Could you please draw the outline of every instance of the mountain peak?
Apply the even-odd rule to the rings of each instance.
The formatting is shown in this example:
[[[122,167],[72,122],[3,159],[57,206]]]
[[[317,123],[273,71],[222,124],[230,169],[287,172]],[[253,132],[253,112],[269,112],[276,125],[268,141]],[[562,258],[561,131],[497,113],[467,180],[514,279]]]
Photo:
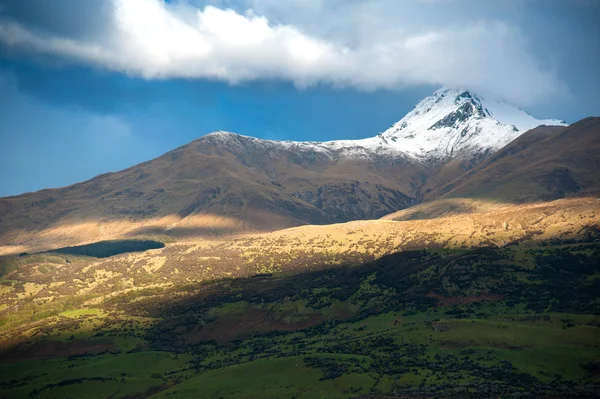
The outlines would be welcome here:
[[[238,134],[232,132],[220,130],[219,130],[212,132],[202,137],[226,137],[237,136]]]
[[[490,150],[497,150],[510,142],[524,132],[540,125],[567,125],[563,122],[556,120],[538,120],[517,107],[508,103],[485,98],[468,90],[459,88],[442,88],[420,102],[402,119],[379,136],[383,139],[394,143],[394,146],[418,158],[438,160],[460,157],[471,157]]]
[[[455,88],[443,87],[443,88],[436,90],[431,97],[436,98],[439,102],[443,98],[449,99],[453,99],[454,103],[457,105],[461,104],[465,102],[481,103],[482,100],[480,96],[472,91],[462,88]]]
[[[451,96],[458,96],[464,93],[470,95],[472,95],[470,90],[463,88],[442,87],[434,92],[433,95],[434,97]]]
[[[399,158],[411,158],[418,162],[437,163],[446,161],[453,158],[476,158],[483,154],[500,149],[526,131],[541,125],[567,125],[563,122],[556,120],[538,120],[517,107],[507,103],[485,98],[467,89],[446,87],[438,90],[418,103],[407,115],[389,129],[375,137],[358,140],[341,140],[325,142],[301,142],[262,140],[221,130],[208,134],[204,138],[229,146],[252,145],[273,150],[292,147],[297,152],[316,151],[333,158],[345,157],[368,157],[383,155]]]

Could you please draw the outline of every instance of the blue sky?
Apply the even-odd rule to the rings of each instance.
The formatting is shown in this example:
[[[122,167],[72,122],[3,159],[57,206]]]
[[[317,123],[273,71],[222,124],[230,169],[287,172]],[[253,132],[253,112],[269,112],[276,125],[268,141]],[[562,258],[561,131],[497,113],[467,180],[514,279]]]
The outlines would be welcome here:
[[[371,137],[401,118],[415,103],[442,85],[463,87],[517,104],[537,117],[563,119],[569,122],[600,113],[600,0],[508,0],[503,2],[455,0],[282,0],[196,1],[122,0],[98,1],[60,0],[0,0],[0,196],[71,184],[110,171],[116,171],[154,157],[217,129],[264,138],[286,140],[326,140]]]

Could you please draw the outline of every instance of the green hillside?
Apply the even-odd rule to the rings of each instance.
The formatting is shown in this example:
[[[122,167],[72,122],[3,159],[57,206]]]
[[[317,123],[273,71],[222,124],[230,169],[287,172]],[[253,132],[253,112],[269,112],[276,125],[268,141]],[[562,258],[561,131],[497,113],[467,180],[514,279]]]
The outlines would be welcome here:
[[[336,268],[296,275],[276,274],[179,286],[166,290],[129,292],[93,307],[85,307],[28,325],[29,339],[6,341],[0,365],[2,398],[245,398],[456,397],[593,397],[600,387],[600,245],[594,242],[530,247],[483,248],[471,250],[426,250],[397,253],[360,266]]]

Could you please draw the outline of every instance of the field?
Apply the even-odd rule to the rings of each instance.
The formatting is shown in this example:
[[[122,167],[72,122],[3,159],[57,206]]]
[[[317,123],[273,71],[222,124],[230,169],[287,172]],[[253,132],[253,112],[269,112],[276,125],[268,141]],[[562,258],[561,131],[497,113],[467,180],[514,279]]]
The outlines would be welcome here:
[[[594,242],[562,243],[467,249],[428,249],[397,252],[360,265],[340,265],[300,274],[281,271],[144,290],[127,291],[99,302],[76,305],[59,313],[34,320],[5,324],[1,368],[3,398],[230,398],[471,397],[595,397],[600,387],[600,245]]]

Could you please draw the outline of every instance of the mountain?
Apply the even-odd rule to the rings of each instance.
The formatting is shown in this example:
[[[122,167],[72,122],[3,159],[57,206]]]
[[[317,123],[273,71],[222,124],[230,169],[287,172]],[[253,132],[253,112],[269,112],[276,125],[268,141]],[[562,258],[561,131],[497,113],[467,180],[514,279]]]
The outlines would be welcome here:
[[[211,235],[227,235],[250,231],[268,231],[305,224],[326,224],[356,219],[373,219],[416,203],[417,189],[432,172],[429,168],[407,157],[370,153],[368,157],[358,156],[356,152],[349,156],[341,150],[322,150],[318,145],[269,141],[218,131],[203,137],[158,158],[119,172],[102,175],[88,181],[64,188],[48,190],[0,199],[0,243],[18,252],[36,248],[70,245],[115,237],[166,234],[180,238]]]
[[[416,206],[387,215],[383,219],[400,220],[433,219],[455,215],[469,219],[476,214],[496,214],[504,212],[513,205],[534,204],[538,210],[549,202],[557,204],[554,213],[562,206],[562,222],[553,227],[556,232],[558,225],[574,221],[573,216],[566,217],[564,211],[581,199],[583,204],[591,209],[600,209],[600,117],[589,117],[567,127],[551,126],[540,126],[525,133],[490,157],[455,179],[449,181],[439,187],[424,192],[423,202]],[[539,226],[539,217],[532,217],[526,225]]]
[[[566,126],[565,122],[552,119],[548,120],[538,120],[516,107],[504,102],[489,100],[465,90],[451,89],[441,89],[422,101],[402,119],[377,137],[389,144],[389,145],[425,162],[446,162],[451,159],[461,158],[466,159],[479,158],[484,154],[500,149],[526,131],[541,125],[555,125]]]
[[[540,126],[524,134],[466,173],[458,179],[448,183],[436,192],[427,193],[426,198],[455,197],[480,198],[517,202],[546,201],[575,196],[600,196],[600,117],[589,117],[567,127]]]
[[[75,244],[125,236],[169,235],[181,238],[211,235],[227,235],[253,231],[268,231],[305,224],[323,224],[377,218],[419,202],[428,181],[434,181],[438,187],[445,184],[518,136],[526,129],[541,124],[562,124],[556,120],[540,121],[507,104],[488,100],[464,90],[442,89],[420,102],[411,112],[385,132],[367,139],[323,142],[300,142],[264,140],[221,131],[207,135],[155,159],[116,173],[110,173],[64,188],[47,190],[0,199],[0,254]]]
[[[0,199],[0,256],[0,273],[0,398],[97,397],[131,398],[264,397],[292,398],[523,397],[598,397],[600,361],[600,198],[599,160],[600,118],[589,118],[569,126],[541,126],[527,132],[500,148],[514,129],[491,118],[492,112],[478,96],[440,91],[389,131],[368,140],[319,143],[277,142],[222,132],[212,133],[148,162],[68,187]],[[373,217],[408,207],[378,220],[335,221]]]
[[[480,159],[485,155],[500,149],[527,131],[541,125],[558,126],[566,126],[566,122],[554,119],[540,120],[535,118],[513,105],[500,101],[487,99],[466,90],[443,88],[418,103],[407,115],[384,132],[374,137],[358,140],[342,140],[319,143],[311,142],[271,142],[284,146],[290,146],[351,157],[368,157],[374,154],[405,157],[424,164],[439,166],[454,159],[467,160]]]

